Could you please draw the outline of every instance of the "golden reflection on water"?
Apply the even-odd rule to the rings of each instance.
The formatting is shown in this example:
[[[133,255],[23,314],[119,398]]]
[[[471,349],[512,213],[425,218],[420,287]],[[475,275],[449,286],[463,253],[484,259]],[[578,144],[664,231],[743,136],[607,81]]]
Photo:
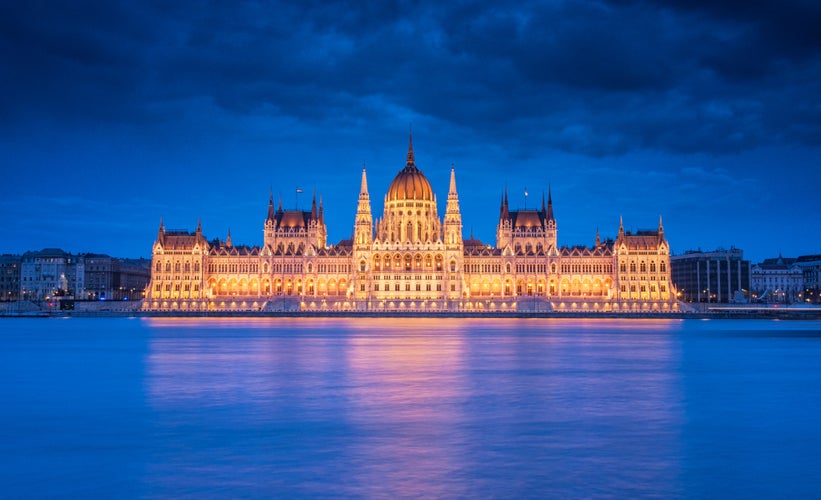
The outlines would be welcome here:
[[[160,425],[170,430],[198,423],[205,434],[231,429],[242,434],[249,427],[257,429],[261,443],[230,451],[232,461],[247,461],[246,470],[267,477],[306,476],[296,494],[436,496],[514,495],[545,484],[570,493],[581,483],[595,486],[617,478],[625,482],[619,490],[628,494],[635,485],[661,481],[668,489],[659,493],[674,492],[678,474],[679,437],[673,430],[681,424],[681,390],[675,369],[678,354],[673,333],[681,324],[675,320],[378,318],[153,318],[145,320],[153,331],[147,361],[147,395],[162,415]],[[500,475],[509,477],[516,485],[511,491],[484,491],[485,486],[499,485]],[[327,476],[324,489],[312,490],[310,477]],[[643,457],[640,462],[624,463],[624,455]],[[225,471],[217,468],[209,472],[217,481]]]

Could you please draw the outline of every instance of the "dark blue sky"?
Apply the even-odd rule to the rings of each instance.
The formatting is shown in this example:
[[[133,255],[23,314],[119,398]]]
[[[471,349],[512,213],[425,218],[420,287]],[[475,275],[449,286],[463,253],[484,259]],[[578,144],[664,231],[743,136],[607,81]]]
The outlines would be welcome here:
[[[323,196],[331,243],[351,236],[361,168],[367,164],[374,214],[381,215],[382,199],[393,176],[404,166],[408,128],[412,124],[417,164],[431,181],[443,211],[451,162],[455,164],[465,232],[494,243],[500,193],[506,184],[513,208],[535,203],[551,184],[561,245],[592,244],[597,226],[603,237],[615,236],[621,214],[627,229],[653,228],[662,214],[673,251],[738,245],[750,259],[821,252],[821,5],[816,2],[560,2],[389,2],[349,6],[349,2],[246,3],[183,1],[166,2],[4,2],[0,13],[0,253],[56,246],[72,252],[103,252],[118,256],[149,256],[160,216],[168,227],[193,230],[200,216],[206,236],[224,238],[229,227],[235,243],[260,245],[270,188],[291,207],[300,186],[300,205],[307,208],[313,188]]]

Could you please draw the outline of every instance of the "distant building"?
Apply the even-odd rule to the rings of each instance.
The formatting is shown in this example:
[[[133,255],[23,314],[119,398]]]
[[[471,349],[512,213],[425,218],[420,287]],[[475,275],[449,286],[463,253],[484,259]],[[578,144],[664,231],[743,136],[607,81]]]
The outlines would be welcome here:
[[[0,258],[0,301],[13,301],[19,299],[20,291],[20,281],[21,255],[3,254]]]
[[[800,256],[795,260],[795,264],[802,270],[803,275],[804,301],[814,303],[821,303],[821,254]]]
[[[39,301],[59,297],[74,298],[75,294],[82,293],[84,289],[84,262],[82,257],[73,255],[62,250],[53,248],[39,251],[32,251],[22,254],[20,273],[20,289],[21,299]]]
[[[803,295],[804,285],[803,271],[795,262],[796,258],[784,258],[780,257],[767,259],[751,268],[751,287],[754,301],[792,303],[800,300]]]
[[[437,199],[426,176],[416,167],[413,147],[409,144],[405,165],[394,177],[383,199],[382,218],[373,217],[366,175],[363,168],[351,239],[328,245],[322,200],[313,199],[310,211],[284,209],[270,197],[261,246],[233,245],[229,234],[225,241],[205,239],[199,222],[195,232],[167,230],[161,222],[152,253],[151,278],[143,308],[154,310],[248,310],[469,311],[585,311],[674,311],[679,307],[670,281],[669,245],[660,219],[656,229],[627,233],[620,220],[617,239],[602,241],[597,233],[594,246],[558,246],[558,226],[549,189],[539,208],[511,210],[506,192],[502,193],[495,245],[470,238],[464,241],[454,167],[450,168],[450,180],[443,217],[439,216]]]
[[[671,279],[679,294],[680,300],[688,302],[708,302],[723,303],[734,302],[737,298],[744,297],[749,298],[751,268],[749,261],[743,259],[743,251],[732,247],[728,250],[720,249],[711,252],[689,251],[682,255],[675,255],[670,257],[671,269]]]
[[[120,259],[106,255],[92,254],[85,254],[85,290],[82,298],[92,300],[137,300],[142,298],[142,294],[150,279],[150,261],[146,259]]]

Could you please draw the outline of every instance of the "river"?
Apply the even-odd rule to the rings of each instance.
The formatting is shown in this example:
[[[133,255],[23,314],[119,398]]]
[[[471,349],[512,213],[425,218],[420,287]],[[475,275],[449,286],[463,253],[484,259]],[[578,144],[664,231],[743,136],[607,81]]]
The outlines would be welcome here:
[[[819,497],[821,487],[821,321],[611,319],[238,318],[234,319],[154,318],[0,319],[0,497],[437,497],[521,498],[660,497],[666,498]]]

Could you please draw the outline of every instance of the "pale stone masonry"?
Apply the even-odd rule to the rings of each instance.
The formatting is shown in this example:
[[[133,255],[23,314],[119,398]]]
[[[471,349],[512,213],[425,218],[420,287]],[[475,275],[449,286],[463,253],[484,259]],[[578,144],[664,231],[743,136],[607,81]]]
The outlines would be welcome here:
[[[150,310],[286,310],[425,311],[678,311],[678,305],[670,279],[670,250],[660,218],[657,230],[626,232],[620,220],[617,239],[602,241],[596,233],[594,246],[559,247],[557,237],[558,229],[550,190],[538,209],[510,210],[506,192],[502,194],[495,246],[472,238],[464,240],[455,169],[452,165],[444,217],[439,217],[436,197],[427,178],[416,165],[411,138],[404,168],[399,171],[384,196],[382,218],[373,219],[366,172],[363,167],[352,238],[328,245],[323,203],[314,197],[310,211],[286,210],[270,196],[262,246],[234,246],[229,233],[225,241],[205,239],[200,222],[194,232],[167,230],[161,221],[152,254],[151,278],[143,308]]]

